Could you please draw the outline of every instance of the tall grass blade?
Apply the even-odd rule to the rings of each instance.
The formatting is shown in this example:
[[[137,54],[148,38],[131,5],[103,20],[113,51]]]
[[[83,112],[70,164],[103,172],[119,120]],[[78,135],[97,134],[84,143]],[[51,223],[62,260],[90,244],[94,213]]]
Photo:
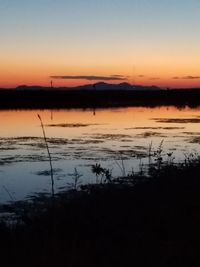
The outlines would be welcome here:
[[[43,122],[41,117],[38,113],[38,117],[40,121],[42,130],[45,143],[49,159],[50,168],[51,178],[51,187],[52,195],[53,199],[55,197],[54,186],[54,178],[53,173],[52,160],[51,155],[48,144],[46,135]]]

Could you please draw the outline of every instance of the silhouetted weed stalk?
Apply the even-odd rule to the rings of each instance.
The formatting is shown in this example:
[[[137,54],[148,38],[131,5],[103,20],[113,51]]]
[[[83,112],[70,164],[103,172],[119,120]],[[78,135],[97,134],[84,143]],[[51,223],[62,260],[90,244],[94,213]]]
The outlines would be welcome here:
[[[72,176],[72,178],[73,182],[71,183],[69,183],[69,185],[72,189],[77,190],[78,190],[79,187],[81,183],[81,180],[80,179],[83,175],[80,173],[79,172],[76,167],[75,169],[74,167],[74,172],[68,175]]]
[[[122,176],[126,176],[126,169],[124,164],[124,160],[121,152],[120,154],[120,158],[121,164],[117,161],[115,161],[119,168],[120,168],[122,175]]]
[[[148,153],[149,165],[151,165],[152,161],[152,145],[153,145],[152,141],[151,141],[148,148]]]
[[[52,198],[55,198],[54,185],[54,178],[53,173],[52,160],[51,155],[48,144],[46,135],[43,122],[41,117],[38,113],[38,117],[40,121],[43,134],[43,136],[45,143],[48,155],[50,167],[51,181],[51,186]]]
[[[11,193],[6,186],[3,185],[2,187],[3,187],[5,191],[8,195],[11,200],[11,201],[15,202],[15,198],[14,197]]]
[[[108,169],[102,167],[101,164],[97,164],[97,163],[91,166],[92,173],[93,172],[96,176],[96,184],[101,183],[102,185],[103,181],[105,183],[111,183],[112,179],[112,170]],[[100,181],[99,178],[99,177],[101,177]]]

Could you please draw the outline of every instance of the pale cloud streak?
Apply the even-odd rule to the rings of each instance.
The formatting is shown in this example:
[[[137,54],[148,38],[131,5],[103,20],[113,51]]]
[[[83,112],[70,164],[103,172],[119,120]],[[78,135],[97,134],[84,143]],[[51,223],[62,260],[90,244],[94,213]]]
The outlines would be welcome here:
[[[189,80],[200,79],[200,76],[194,76],[188,75],[186,76],[181,76],[183,77],[176,76],[171,79],[174,79],[176,80],[181,79],[185,79]]]
[[[91,75],[87,76],[88,75],[81,76],[83,75],[78,76],[64,75],[53,75],[55,76],[50,76],[51,79],[61,79],[72,80],[70,79],[77,80],[81,80],[85,79],[83,80],[96,81],[123,81],[127,79],[128,78],[122,75],[117,75],[101,76],[95,76]]]

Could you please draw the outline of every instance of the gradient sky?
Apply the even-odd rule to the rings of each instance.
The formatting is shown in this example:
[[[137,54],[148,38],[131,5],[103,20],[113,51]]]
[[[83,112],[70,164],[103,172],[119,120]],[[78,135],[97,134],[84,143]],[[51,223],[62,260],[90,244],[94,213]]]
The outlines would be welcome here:
[[[54,76],[54,86],[62,85],[71,86],[81,84],[92,83],[103,80],[115,83],[126,81],[135,84],[183,87],[200,86],[200,0],[194,0],[36,0],[32,1],[24,0],[0,0],[0,87],[12,87],[22,84],[33,85],[31,84],[49,85],[52,78],[49,76]]]

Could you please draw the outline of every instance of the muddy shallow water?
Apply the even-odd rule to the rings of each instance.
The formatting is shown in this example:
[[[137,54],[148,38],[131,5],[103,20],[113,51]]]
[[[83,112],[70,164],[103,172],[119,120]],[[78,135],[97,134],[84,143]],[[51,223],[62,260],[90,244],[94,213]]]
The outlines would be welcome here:
[[[94,174],[91,171],[91,165],[97,163],[101,163],[103,167],[111,169],[114,176],[121,175],[121,171],[120,166],[122,159],[127,173],[138,169],[138,165],[148,161],[148,147],[152,142],[152,146],[155,151],[163,139],[163,145],[162,145],[164,156],[169,152],[173,152],[176,161],[184,160],[185,154],[200,152],[200,108],[192,109],[187,108],[183,109],[178,109],[173,107],[147,108],[130,107],[132,108],[101,109],[95,110],[42,110],[0,111],[1,126],[0,137],[0,202],[10,201],[10,194],[15,199],[21,199],[30,195],[36,192],[50,192],[51,186],[49,167],[49,162],[40,124],[37,114],[40,114],[44,124],[47,139],[52,157],[53,163],[56,190],[60,190],[70,185],[73,181],[72,175],[75,167],[82,175],[80,183],[95,182]]]

